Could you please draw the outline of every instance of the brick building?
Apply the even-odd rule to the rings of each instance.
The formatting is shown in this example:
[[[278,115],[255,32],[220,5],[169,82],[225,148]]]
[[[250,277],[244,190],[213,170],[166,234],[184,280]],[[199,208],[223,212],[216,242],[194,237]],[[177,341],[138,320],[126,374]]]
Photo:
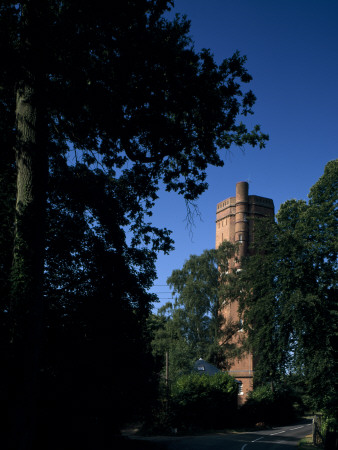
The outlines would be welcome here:
[[[250,249],[250,245],[253,239],[253,225],[256,218],[261,217],[274,217],[274,203],[271,199],[255,195],[248,195],[248,189],[249,187],[247,182],[240,182],[236,184],[236,196],[228,198],[217,204],[216,219],[216,249],[224,240],[240,243],[239,252],[239,258],[249,255]],[[248,353],[242,356],[241,360],[235,359],[229,362],[230,368],[228,373],[233,376],[240,382],[239,399],[239,405],[245,402],[248,392],[253,388],[254,360],[254,356]],[[227,321],[239,322],[238,309],[237,302],[233,302],[223,308],[223,313]],[[230,261],[230,268],[235,269],[240,269],[240,265],[234,261]],[[239,344],[241,330],[239,330],[233,338],[235,343]]]

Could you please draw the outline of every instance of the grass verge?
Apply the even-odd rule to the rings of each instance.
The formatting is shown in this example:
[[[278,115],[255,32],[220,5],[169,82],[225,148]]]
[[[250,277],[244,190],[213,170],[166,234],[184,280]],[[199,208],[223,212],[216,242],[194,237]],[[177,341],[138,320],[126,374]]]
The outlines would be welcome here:
[[[315,448],[315,447],[312,440],[312,434],[310,434],[300,440],[298,444],[298,450],[310,450]]]

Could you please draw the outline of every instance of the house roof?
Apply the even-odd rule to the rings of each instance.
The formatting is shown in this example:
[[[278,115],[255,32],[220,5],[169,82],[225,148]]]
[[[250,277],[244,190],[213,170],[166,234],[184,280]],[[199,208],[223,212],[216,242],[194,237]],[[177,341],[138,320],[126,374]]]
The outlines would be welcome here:
[[[195,362],[194,364],[194,368],[193,370],[201,374],[214,375],[220,371],[217,367],[200,358],[200,359]]]

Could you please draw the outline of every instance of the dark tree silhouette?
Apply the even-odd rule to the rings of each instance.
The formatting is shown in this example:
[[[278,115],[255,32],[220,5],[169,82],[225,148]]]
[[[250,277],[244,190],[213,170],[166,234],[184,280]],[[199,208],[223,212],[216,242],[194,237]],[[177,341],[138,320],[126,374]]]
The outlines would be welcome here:
[[[17,202],[2,202],[1,207],[8,226],[1,229],[6,255],[3,264],[7,264],[2,315],[10,311],[6,349],[10,361],[8,365],[11,448],[32,448],[38,417],[48,417],[48,395],[42,390],[55,383],[53,402],[63,402],[67,417],[91,417],[94,423],[97,417],[110,416],[104,410],[127,405],[126,393],[135,378],[130,372],[137,364],[137,354],[145,354],[146,339],[142,339],[143,325],[152,297],[145,293],[155,276],[154,263],[157,251],[169,251],[171,244],[169,232],[152,226],[149,220],[161,180],[168,190],[178,191],[190,203],[207,188],[206,171],[208,164],[223,165],[220,151],[231,146],[248,144],[263,147],[267,138],[257,126],[250,132],[237,117],[251,113],[255,98],[251,91],[243,92],[242,85],[252,80],[244,67],[245,58],[236,53],[217,67],[208,49],[197,54],[189,37],[189,22],[184,18],[167,19],[163,16],[172,2],[156,0],[133,0],[113,2],[95,1],[26,0],[20,2],[8,1],[0,3],[1,50],[4,68],[0,76],[0,103],[4,118],[1,126],[4,151],[8,158],[1,171]],[[90,407],[82,408],[80,400],[88,395]],[[6,257],[13,254],[10,277]],[[12,178],[14,169],[18,180],[13,190]],[[58,395],[63,379],[68,387]],[[121,392],[119,400],[112,398]]]

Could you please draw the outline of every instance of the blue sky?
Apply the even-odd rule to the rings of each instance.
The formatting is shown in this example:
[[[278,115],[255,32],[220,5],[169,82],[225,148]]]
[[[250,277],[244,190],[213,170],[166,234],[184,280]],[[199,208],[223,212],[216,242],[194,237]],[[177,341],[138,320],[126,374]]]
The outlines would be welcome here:
[[[196,217],[192,237],[186,225],[186,209],[184,200],[176,195],[162,192],[154,210],[153,223],[171,229],[176,248],[169,256],[159,255],[157,266],[158,278],[152,290],[162,299],[155,307],[154,311],[171,297],[169,289],[163,286],[173,270],[181,267],[191,254],[199,254],[215,245],[215,222],[216,204],[226,198],[235,194],[235,186],[238,181],[249,181],[249,193],[272,198],[277,212],[281,204],[289,199],[306,199],[310,188],[323,173],[326,162],[338,158],[338,25],[338,0],[176,0],[174,11],[187,15],[191,22],[191,35],[195,43],[195,49],[210,48],[218,64],[238,50],[248,58],[246,66],[253,79],[249,86],[257,97],[254,114],[248,121],[249,125],[261,124],[262,130],[271,136],[265,150],[248,148],[242,149],[234,147],[224,156],[225,164],[223,168],[208,168],[209,189],[196,201],[202,218]]]

